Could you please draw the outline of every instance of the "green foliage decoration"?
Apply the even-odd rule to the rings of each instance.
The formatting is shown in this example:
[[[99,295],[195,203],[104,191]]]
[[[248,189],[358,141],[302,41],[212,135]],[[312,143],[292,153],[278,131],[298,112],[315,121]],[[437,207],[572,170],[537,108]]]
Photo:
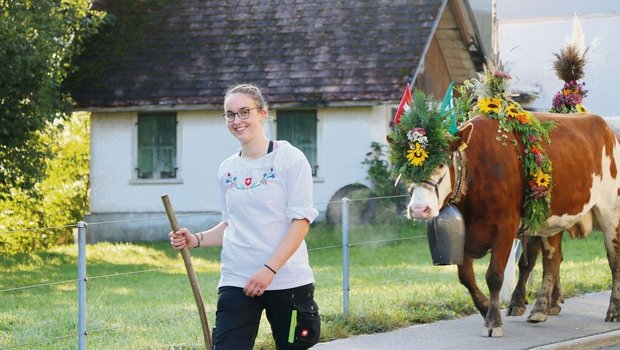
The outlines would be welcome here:
[[[448,132],[445,119],[439,111],[438,104],[432,101],[421,91],[415,90],[412,96],[413,100],[409,110],[402,115],[399,124],[394,125],[394,131],[387,136],[390,144],[390,152],[389,159],[393,166],[392,171],[395,177],[401,176],[404,181],[417,183],[430,178],[436,168],[449,163],[451,155],[449,148],[450,142],[456,138]]]
[[[477,77],[464,84],[464,99],[476,98],[477,102],[469,113],[471,117],[484,114],[489,118],[498,121],[498,131],[496,140],[504,145],[508,145],[509,134],[514,134],[521,142],[521,146],[515,141],[510,144],[516,147],[523,147],[522,154],[523,170],[527,183],[524,189],[524,201],[522,213],[522,220],[525,228],[533,232],[537,231],[544,223],[550,214],[551,192],[553,187],[552,172],[552,164],[543,147],[543,143],[550,143],[549,132],[555,127],[552,122],[541,123],[531,112],[527,111],[518,103],[508,97],[507,90],[511,76],[503,70],[502,63],[497,60],[488,63],[483,72],[479,73]]]

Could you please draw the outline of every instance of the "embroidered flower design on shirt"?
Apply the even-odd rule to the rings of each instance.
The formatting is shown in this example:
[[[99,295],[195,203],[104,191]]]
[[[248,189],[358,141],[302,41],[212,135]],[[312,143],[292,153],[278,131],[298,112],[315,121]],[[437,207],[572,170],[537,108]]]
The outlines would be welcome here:
[[[276,177],[273,167],[272,167],[267,171],[265,171],[259,181],[254,181],[253,177],[244,177],[241,183],[238,183],[238,177],[231,174],[231,172],[227,172],[227,176],[225,180],[225,184],[230,188],[234,188],[240,190],[245,190],[252,189],[258,187],[262,185],[267,185],[270,179],[275,179]]]

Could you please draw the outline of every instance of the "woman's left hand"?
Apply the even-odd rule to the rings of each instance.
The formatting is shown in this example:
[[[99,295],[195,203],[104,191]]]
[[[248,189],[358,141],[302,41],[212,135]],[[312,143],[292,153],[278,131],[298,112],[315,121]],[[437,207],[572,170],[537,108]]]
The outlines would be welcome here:
[[[252,275],[244,287],[244,291],[247,297],[252,297],[259,296],[263,295],[267,288],[271,283],[274,277],[274,273],[266,267],[262,267]]]

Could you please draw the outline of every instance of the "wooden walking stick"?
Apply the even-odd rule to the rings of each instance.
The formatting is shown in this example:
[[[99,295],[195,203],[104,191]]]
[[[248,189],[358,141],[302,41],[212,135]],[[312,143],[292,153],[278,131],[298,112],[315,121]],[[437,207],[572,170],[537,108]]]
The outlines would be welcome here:
[[[186,247],[181,250],[181,252],[187,273],[194,296],[197,306],[201,322],[204,339],[207,350],[211,350],[212,346],[211,335],[209,327],[204,304],[199,285],[197,281],[195,272],[193,268],[189,251]],[[161,197],[164,206],[171,226],[172,230],[176,232],[180,229],[177,219],[167,194]]]

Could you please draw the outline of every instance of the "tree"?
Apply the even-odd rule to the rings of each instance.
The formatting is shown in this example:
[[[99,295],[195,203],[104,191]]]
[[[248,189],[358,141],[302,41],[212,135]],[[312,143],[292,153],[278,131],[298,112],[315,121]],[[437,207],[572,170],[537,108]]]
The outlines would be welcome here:
[[[69,96],[61,90],[61,85],[72,67],[70,63],[73,56],[79,53],[86,38],[96,33],[104,14],[90,9],[91,1],[87,0],[0,0],[0,84],[0,199],[11,195],[13,189],[25,190],[34,188],[35,184],[40,181],[45,173],[46,159],[50,154],[49,144],[41,142],[41,132],[55,120],[68,118],[71,106]]]
[[[53,156],[45,160],[46,173],[41,181],[37,182],[31,190],[12,188],[7,198],[0,200],[0,254],[7,253],[25,252],[47,247],[70,240],[72,229],[68,226],[76,224],[88,210],[89,168],[89,115],[85,113],[76,113],[69,119],[58,119],[39,133],[40,142],[48,145]]]

